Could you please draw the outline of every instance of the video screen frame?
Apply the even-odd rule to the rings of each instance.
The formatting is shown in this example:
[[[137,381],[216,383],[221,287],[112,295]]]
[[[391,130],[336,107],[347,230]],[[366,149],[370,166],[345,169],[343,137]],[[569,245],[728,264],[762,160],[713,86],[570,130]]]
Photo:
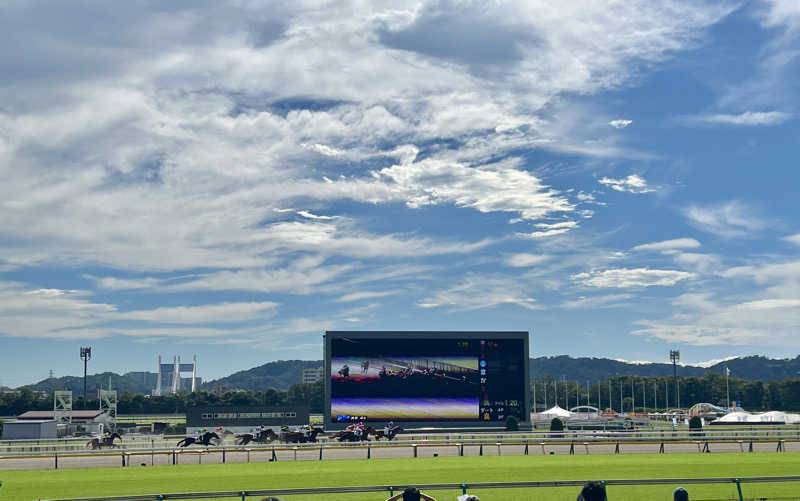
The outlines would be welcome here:
[[[525,331],[326,331],[324,335],[324,394],[325,398],[324,413],[324,423],[325,429],[336,430],[345,428],[348,423],[332,422],[331,415],[332,380],[330,376],[332,363],[332,342],[336,339],[401,339],[405,341],[438,339],[439,340],[521,340],[523,348],[521,355],[523,368],[522,375],[524,379],[522,386],[523,390],[523,418],[520,424],[525,425],[529,424],[530,408],[529,382],[530,376],[530,356],[529,333]],[[494,421],[468,420],[470,421],[416,421],[407,425],[416,428],[433,427],[450,428],[499,427],[505,424]],[[381,423],[373,421],[371,425],[376,425]]]

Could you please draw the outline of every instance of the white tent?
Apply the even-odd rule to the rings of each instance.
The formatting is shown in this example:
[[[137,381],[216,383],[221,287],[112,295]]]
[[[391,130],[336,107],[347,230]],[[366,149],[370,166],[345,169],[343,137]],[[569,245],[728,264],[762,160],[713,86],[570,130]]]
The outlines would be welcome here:
[[[560,417],[567,418],[573,414],[567,410],[557,405],[553,407],[540,413],[540,415],[550,417]]]
[[[716,421],[723,423],[745,423],[750,422],[754,415],[747,412],[731,412],[720,418]]]
[[[720,418],[717,422],[724,423],[775,423],[800,424],[800,415],[786,413],[779,411],[771,411],[758,414],[753,414],[746,412],[732,412]]]

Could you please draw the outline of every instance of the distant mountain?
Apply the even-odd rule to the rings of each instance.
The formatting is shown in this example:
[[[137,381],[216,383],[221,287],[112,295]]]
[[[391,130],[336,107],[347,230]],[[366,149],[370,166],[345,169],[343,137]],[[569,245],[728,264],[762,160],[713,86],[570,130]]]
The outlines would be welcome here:
[[[131,372],[121,375],[109,372],[98,374],[87,375],[87,392],[96,397],[96,388],[108,389],[109,377],[113,389],[123,392],[129,392],[133,394],[150,394],[155,387],[158,374],[149,372]],[[65,376],[57,378],[49,378],[28,386],[31,390],[51,392],[55,390],[71,390],[75,397],[83,395],[84,382],[82,376]]]
[[[631,363],[605,358],[574,358],[563,355],[550,357],[538,357],[530,360],[530,373],[532,378],[552,377],[560,380],[562,376],[571,381],[599,381],[615,375],[629,375],[652,377],[671,375],[674,368],[669,363]],[[229,376],[200,384],[200,390],[237,389],[264,391],[270,388],[284,390],[301,381],[303,369],[321,367],[322,361],[289,360],[270,362],[254,368],[237,372]],[[724,361],[707,368],[692,366],[678,366],[679,376],[702,376],[707,372],[724,373],[725,367],[729,368],[733,377],[749,380],[758,380],[766,382],[800,378],[800,356],[793,359],[771,359],[761,356],[749,356]],[[87,389],[93,393],[98,387],[107,388],[110,375],[112,388],[136,394],[150,394],[156,383],[157,374],[149,372],[131,372],[123,375],[111,373],[94,374],[87,377]],[[29,386],[32,390],[50,392],[57,389],[69,389],[77,396],[83,393],[83,378],[79,376],[66,376],[58,378],[49,378]]]
[[[530,360],[532,378],[551,377],[560,379],[565,376],[567,380],[588,381],[603,380],[611,376],[622,375],[632,375],[646,377],[668,376],[673,374],[673,365],[666,363],[630,363],[604,358],[574,358],[564,355],[552,357],[539,357]],[[749,356],[721,362],[707,368],[687,365],[678,365],[678,376],[690,376],[701,377],[707,372],[723,374],[727,366],[731,371],[731,376],[747,380],[757,380],[766,382],[800,378],[800,356],[794,359],[771,359],[761,356]]]
[[[731,372],[731,376],[751,380],[760,380],[766,382],[800,378],[800,356],[793,359],[772,359],[761,356],[750,356],[746,357],[737,358],[716,364],[708,368],[708,371],[724,374],[725,367],[729,368]]]
[[[301,383],[303,370],[307,368],[317,368],[323,366],[323,361],[311,361],[291,360],[270,362],[251,369],[238,372],[226,377],[204,383],[199,388],[205,390],[213,390],[219,387],[226,389],[239,389],[263,391],[270,388],[286,390],[293,384]]]
[[[562,355],[551,357],[538,357],[530,360],[530,374],[532,378],[552,377],[559,380],[563,377],[571,381],[596,381],[603,380],[611,376],[622,375],[632,375],[646,377],[653,377],[673,375],[673,365],[664,363],[649,363],[645,364],[631,363],[605,358],[575,358]],[[678,366],[678,373],[682,376],[701,376],[707,372],[705,368],[690,366]]]

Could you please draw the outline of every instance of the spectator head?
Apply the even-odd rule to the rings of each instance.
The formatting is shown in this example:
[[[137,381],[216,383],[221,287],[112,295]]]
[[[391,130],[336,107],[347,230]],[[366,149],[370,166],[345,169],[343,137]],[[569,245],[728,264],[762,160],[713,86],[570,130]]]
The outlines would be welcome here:
[[[409,487],[404,490],[402,497],[403,501],[421,501],[421,496],[420,492],[417,488],[413,487]]]
[[[679,487],[675,489],[673,496],[674,501],[689,501],[689,496],[687,491],[683,488]]]
[[[577,496],[577,501],[607,501],[605,487],[601,482],[596,481],[592,481],[586,483],[578,497]]]

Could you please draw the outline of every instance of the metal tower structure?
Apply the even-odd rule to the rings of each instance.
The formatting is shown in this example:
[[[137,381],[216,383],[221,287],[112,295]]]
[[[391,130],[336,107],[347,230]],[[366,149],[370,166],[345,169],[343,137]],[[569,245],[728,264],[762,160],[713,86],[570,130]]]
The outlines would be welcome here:
[[[100,411],[106,414],[108,420],[107,422],[109,427],[112,432],[116,432],[116,425],[118,397],[116,390],[103,390],[98,390],[99,408]]]
[[[66,390],[56,390],[54,393],[54,419],[59,423],[64,423],[71,424],[72,420],[73,400],[72,395],[72,391]]]

